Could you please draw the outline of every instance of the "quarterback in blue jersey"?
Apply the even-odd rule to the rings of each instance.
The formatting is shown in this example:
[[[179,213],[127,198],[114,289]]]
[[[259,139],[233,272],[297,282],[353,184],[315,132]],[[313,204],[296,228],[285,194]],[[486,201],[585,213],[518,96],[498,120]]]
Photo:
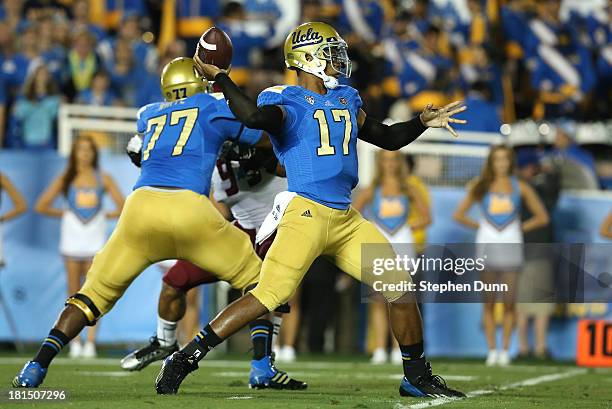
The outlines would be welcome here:
[[[356,89],[338,84],[338,76],[350,76],[351,67],[346,44],[332,27],[324,23],[305,23],[294,29],[288,36],[283,49],[287,68],[297,70],[298,86],[281,86],[269,88],[260,94],[257,105],[243,94],[223,70],[195,59],[199,69],[208,79],[214,79],[223,92],[232,111],[241,122],[250,128],[266,130],[270,134],[274,149],[280,161],[285,167],[290,191],[277,228],[276,237],[264,260],[259,283],[254,289],[226,308],[207,325],[208,335],[195,340],[165,360],[156,383],[158,394],[176,393],[184,377],[196,368],[197,363],[208,351],[259,315],[272,310],[290,298],[314,259],[319,256],[327,256],[341,269],[355,278],[371,286],[373,274],[362,274],[361,245],[367,243],[378,243],[376,257],[393,259],[395,254],[389,243],[373,224],[367,221],[351,205],[350,193],[357,183],[357,167],[356,142],[358,138],[385,149],[396,150],[412,142],[428,127],[443,127],[456,135],[450,124],[465,122],[452,116],[466,109],[459,101],[435,110],[430,105],[413,120],[387,126],[367,116],[361,108],[361,100]],[[421,317],[416,302],[405,293],[390,286],[383,293],[389,303],[391,327],[402,351],[404,375],[399,391],[402,396],[426,397],[439,396],[461,397],[465,395],[448,387],[440,376],[434,375],[424,353]],[[388,271],[386,277],[409,279],[405,271]],[[364,265],[363,272],[372,268]]]
[[[221,280],[229,282],[234,288],[244,289],[257,283],[262,262],[254,251],[249,237],[222,217],[208,198],[212,174],[221,146],[227,139],[249,144],[256,144],[262,136],[262,131],[246,128],[236,120],[222,97],[204,94],[208,82],[197,73],[193,59],[180,57],[168,63],[162,72],[161,83],[166,101],[145,106],[138,112],[138,130],[143,136],[143,149],[141,159],[141,174],[123,209],[116,228],[104,247],[95,257],[83,287],[66,301],[66,306],[35,357],[27,363],[13,381],[14,387],[37,387],[42,383],[52,360],[86,325],[92,325],[103,315],[109,311],[135,278],[148,266],[159,261],[171,259],[182,259],[212,273]],[[278,375],[288,379],[287,375],[278,371]],[[206,336],[206,329],[199,336]]]

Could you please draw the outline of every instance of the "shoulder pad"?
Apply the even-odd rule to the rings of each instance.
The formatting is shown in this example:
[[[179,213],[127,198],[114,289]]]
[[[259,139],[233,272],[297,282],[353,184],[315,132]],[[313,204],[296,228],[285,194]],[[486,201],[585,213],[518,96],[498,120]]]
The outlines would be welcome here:
[[[270,87],[262,91],[259,95],[257,102],[257,106],[266,105],[281,105],[283,102],[283,95],[282,97],[283,91],[288,87],[285,85],[279,85]]]

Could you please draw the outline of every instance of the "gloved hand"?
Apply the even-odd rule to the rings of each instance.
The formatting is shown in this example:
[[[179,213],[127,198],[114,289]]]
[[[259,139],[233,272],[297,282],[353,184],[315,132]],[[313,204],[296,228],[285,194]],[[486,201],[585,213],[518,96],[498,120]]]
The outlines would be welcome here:
[[[143,141],[140,135],[136,134],[130,140],[126,148],[126,151],[132,162],[136,167],[141,167],[142,155],[142,151]]]

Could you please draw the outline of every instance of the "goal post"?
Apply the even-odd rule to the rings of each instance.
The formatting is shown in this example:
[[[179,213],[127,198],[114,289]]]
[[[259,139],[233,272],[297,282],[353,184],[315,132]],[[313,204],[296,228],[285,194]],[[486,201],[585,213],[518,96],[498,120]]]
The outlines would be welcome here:
[[[96,106],[88,105],[62,104],[59,109],[58,120],[58,151],[63,156],[68,156],[74,139],[80,135],[88,135],[93,137],[101,150],[113,154],[124,154],[128,141],[136,132],[136,120],[138,111],[136,108]]]

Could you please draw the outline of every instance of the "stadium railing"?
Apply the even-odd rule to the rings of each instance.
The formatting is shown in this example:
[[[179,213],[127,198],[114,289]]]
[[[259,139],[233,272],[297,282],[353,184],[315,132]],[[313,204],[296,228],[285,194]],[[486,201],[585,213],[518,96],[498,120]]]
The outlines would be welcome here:
[[[453,138],[446,130],[432,129],[401,151],[414,155],[416,164],[415,173],[423,178],[424,182],[433,186],[462,186],[481,172],[490,145],[504,143],[513,146],[550,144],[554,141],[556,132],[554,125],[527,120],[516,123],[502,125],[499,133],[460,132],[460,138]],[[136,131],[137,108],[115,107],[106,107],[63,104],[59,110],[59,153],[68,156],[73,139],[80,134],[87,134],[95,138],[103,153],[123,155],[128,141]],[[575,139],[578,144],[603,144],[612,146],[612,121],[595,123],[575,124]],[[359,142],[358,147],[360,164],[359,173],[361,186],[369,183],[374,173],[375,154],[377,148],[365,143]]]

